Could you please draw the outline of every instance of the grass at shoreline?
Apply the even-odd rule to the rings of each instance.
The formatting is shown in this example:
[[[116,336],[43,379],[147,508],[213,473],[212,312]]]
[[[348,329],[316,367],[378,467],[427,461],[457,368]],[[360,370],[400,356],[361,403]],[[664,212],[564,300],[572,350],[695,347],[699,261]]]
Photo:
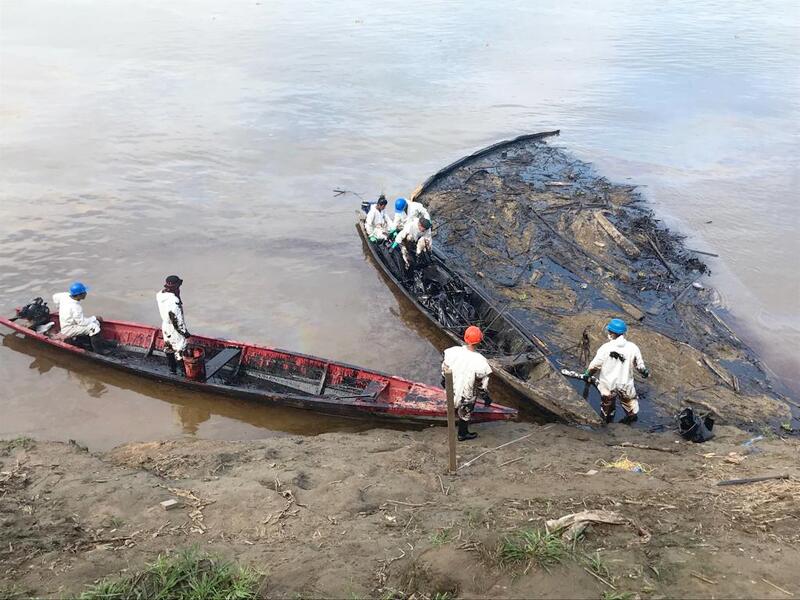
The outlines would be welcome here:
[[[263,581],[263,575],[250,568],[236,565],[193,549],[187,549],[171,555],[161,555],[141,571],[118,577],[109,577],[90,587],[80,596],[80,600],[132,600],[136,599],[171,600],[249,600],[261,597],[259,591]]]

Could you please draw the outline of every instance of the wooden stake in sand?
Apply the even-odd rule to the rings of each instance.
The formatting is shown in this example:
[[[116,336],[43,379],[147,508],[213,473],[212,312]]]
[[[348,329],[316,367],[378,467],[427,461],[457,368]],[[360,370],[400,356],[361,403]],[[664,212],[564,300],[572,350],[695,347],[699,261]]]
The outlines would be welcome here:
[[[455,409],[454,403],[453,374],[448,368],[445,372],[445,384],[447,403],[448,442],[449,452],[449,474],[455,474],[457,470],[456,449]]]

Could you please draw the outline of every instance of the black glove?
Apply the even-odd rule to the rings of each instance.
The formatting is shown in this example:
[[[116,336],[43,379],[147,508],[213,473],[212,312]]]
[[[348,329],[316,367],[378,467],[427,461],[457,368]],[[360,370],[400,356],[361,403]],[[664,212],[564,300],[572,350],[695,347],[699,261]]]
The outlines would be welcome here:
[[[650,373],[650,372],[649,368],[645,367],[639,371],[642,377],[646,379],[647,378],[649,377]]]
[[[492,400],[487,391],[482,388],[480,388],[479,393],[479,398],[483,400],[484,405],[488,407],[492,404]]]

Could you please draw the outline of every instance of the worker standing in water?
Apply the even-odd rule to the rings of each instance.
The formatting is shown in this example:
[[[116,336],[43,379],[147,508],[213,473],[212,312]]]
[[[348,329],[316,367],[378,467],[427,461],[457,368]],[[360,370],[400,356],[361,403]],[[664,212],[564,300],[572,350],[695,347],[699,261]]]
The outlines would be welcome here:
[[[102,318],[94,316],[85,317],[80,302],[86,298],[88,289],[82,282],[75,282],[70,285],[69,292],[56,293],[53,297],[53,302],[58,311],[61,336],[67,341],[82,336],[88,336],[92,350],[99,354],[106,354],[101,334],[101,326]]]
[[[630,424],[638,419],[639,406],[632,372],[636,369],[646,379],[649,375],[649,371],[644,362],[639,347],[625,338],[627,326],[623,320],[614,317],[607,325],[607,329],[609,341],[603,344],[599,349],[582,377],[586,380],[599,370],[598,387],[601,397],[601,414],[607,423],[614,422],[617,397],[627,415],[621,421]]]
[[[387,198],[382,194],[374,205],[372,205],[368,213],[364,224],[366,232],[371,242],[379,242],[384,241],[389,237],[390,220],[385,211],[387,204]]]
[[[409,202],[404,198],[400,197],[395,202],[395,212],[390,231],[390,236],[401,232],[407,223],[416,219],[424,218],[430,221],[431,219],[429,212],[421,203],[414,201]]]
[[[408,221],[401,232],[397,234],[391,247],[393,251],[399,246],[402,257],[406,270],[410,269],[412,265],[412,251],[414,258],[414,263],[420,260],[425,253],[432,251],[432,246],[431,223],[429,219],[423,217]]]
[[[183,367],[183,352],[185,351],[190,334],[186,326],[182,301],[180,295],[180,288],[183,282],[181,278],[175,275],[171,275],[166,278],[163,289],[156,296],[157,303],[162,322],[162,334],[164,342],[164,350],[170,372],[176,374],[179,361]]]
[[[483,340],[483,334],[477,326],[469,326],[466,330],[464,336],[465,345],[461,345],[449,348],[444,351],[444,359],[442,365],[442,375],[448,370],[452,373],[454,402],[458,421],[458,441],[464,441],[476,438],[477,434],[468,430],[469,423],[477,398],[481,397],[487,406],[491,404],[491,400],[488,395],[489,375],[493,372],[485,357],[476,350],[476,346]]]

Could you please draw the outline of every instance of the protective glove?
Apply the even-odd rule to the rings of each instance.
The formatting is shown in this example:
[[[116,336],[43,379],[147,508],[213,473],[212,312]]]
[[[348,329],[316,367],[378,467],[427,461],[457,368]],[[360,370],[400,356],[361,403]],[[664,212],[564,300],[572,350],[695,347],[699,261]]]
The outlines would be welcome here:
[[[646,379],[647,378],[649,377],[650,373],[650,372],[649,368],[645,367],[639,371],[642,377]]]
[[[488,406],[492,404],[492,400],[487,391],[482,388],[480,388],[478,394],[479,398],[482,399],[483,402],[485,406]]]
[[[591,374],[589,369],[586,369],[583,374],[582,373],[581,379],[588,382],[591,378]]]
[[[372,235],[370,236],[369,237],[369,241],[374,243],[378,241],[377,240],[376,236]]]
[[[394,228],[390,230],[389,229],[388,235],[391,237],[395,237],[398,232],[396,231],[398,230]]]
[[[394,241],[391,246],[390,249],[394,249],[398,247],[399,245],[400,244],[396,241]]]

